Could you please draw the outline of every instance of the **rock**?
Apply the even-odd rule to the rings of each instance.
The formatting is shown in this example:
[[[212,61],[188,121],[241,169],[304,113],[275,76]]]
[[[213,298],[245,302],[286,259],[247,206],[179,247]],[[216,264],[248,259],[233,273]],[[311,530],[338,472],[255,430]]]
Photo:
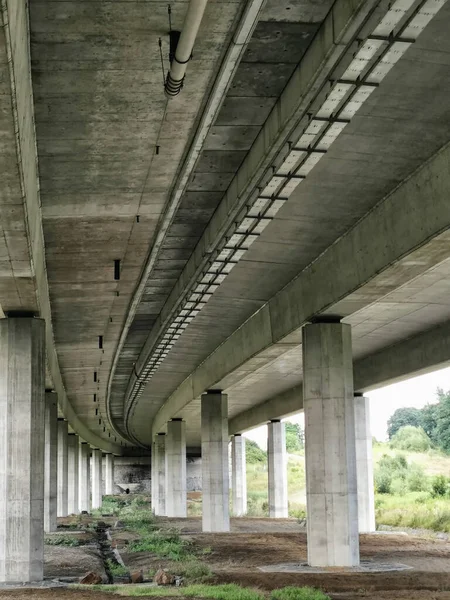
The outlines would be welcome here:
[[[158,569],[153,579],[154,582],[158,585],[173,585],[175,581],[175,576],[162,569]]]
[[[89,513],[88,511],[84,510],[80,512],[82,513],[80,514],[84,515],[88,515]]]
[[[103,521],[98,521],[97,524],[97,529],[105,529],[107,528],[107,524]]]
[[[130,575],[131,579],[131,583],[135,584],[138,583],[143,583],[144,581],[143,571],[141,570],[133,572]]]
[[[124,528],[125,526],[123,522],[119,520],[115,522],[114,527],[115,529]]]
[[[94,572],[88,572],[85,576],[80,579],[80,584],[93,585],[97,585],[102,583],[102,578],[98,573]]]

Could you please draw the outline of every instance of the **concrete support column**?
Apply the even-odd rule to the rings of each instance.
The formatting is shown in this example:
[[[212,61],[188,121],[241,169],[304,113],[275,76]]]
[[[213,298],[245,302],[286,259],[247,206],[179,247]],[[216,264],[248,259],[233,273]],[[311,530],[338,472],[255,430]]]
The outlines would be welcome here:
[[[202,395],[201,400],[202,489],[202,531],[207,532],[222,532],[230,530],[229,500],[229,471],[228,448],[228,401],[227,396],[219,391],[212,391]]]
[[[351,339],[351,329],[349,325],[326,322],[307,325],[303,328],[303,386],[305,421],[305,450],[307,502],[308,563],[312,566],[354,566],[359,564],[358,512],[357,499],[355,428]]]
[[[232,456],[232,502],[233,512],[235,516],[244,516],[247,512],[247,493],[246,470],[246,442],[244,437],[239,434],[235,434],[232,438],[231,442]]]
[[[41,581],[43,577],[44,499],[45,392],[45,323],[42,319],[24,318],[0,319],[0,583]]]
[[[359,533],[366,533],[374,532],[376,530],[375,517],[374,492],[372,441],[370,422],[370,413],[369,398],[355,394],[354,402],[355,420],[356,456],[357,480]]]
[[[44,528],[45,532],[49,532],[56,531],[57,527],[57,461],[58,451],[57,447],[58,439],[58,425],[57,416],[58,412],[57,399],[57,395],[50,391],[46,391],[45,396],[45,440],[44,463]]]
[[[106,454],[105,457],[105,495],[114,495],[114,454]]]
[[[278,420],[272,420],[268,425],[268,489],[269,511],[269,517],[276,518],[288,518],[287,473],[286,446],[285,439],[285,425]]]
[[[155,463],[155,496],[154,511],[155,515],[164,516],[166,512],[166,437],[165,433],[161,433],[156,436],[154,441]],[[153,473],[152,475],[152,482],[153,480]]]
[[[79,507],[81,512],[85,511],[89,513],[91,509],[90,494],[90,459],[91,449],[88,443],[84,442],[80,444],[79,451]]]
[[[91,475],[92,487],[92,509],[96,509],[101,507],[102,503],[102,451],[99,449],[93,449],[92,452]]]
[[[173,419],[167,423],[166,456],[167,456],[166,487],[166,511],[168,517],[187,517],[186,470],[186,454],[185,423],[180,419]]]
[[[151,447],[151,507],[153,514],[156,514],[157,506],[158,502],[157,497],[157,479],[156,456],[156,441],[153,439]]]
[[[58,492],[57,501],[57,513],[58,517],[66,517],[68,514],[68,423],[62,418],[58,420],[58,435],[57,480],[57,488]]]
[[[68,514],[79,514],[79,437],[75,434],[69,434],[68,437]]]

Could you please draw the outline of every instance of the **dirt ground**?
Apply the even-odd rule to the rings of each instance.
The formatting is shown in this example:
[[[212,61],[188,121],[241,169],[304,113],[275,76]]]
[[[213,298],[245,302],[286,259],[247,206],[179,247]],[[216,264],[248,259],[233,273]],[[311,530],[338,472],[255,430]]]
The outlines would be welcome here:
[[[360,536],[361,559],[371,561],[400,563],[413,568],[407,571],[376,573],[346,573],[339,570],[323,573],[263,573],[258,567],[288,562],[306,562],[306,530],[294,520],[249,519],[232,519],[232,533],[214,534],[201,534],[201,518],[181,519],[160,519],[161,525],[181,528],[184,536],[199,548],[210,548],[211,552],[201,558],[212,568],[216,583],[238,583],[259,588],[266,591],[289,585],[318,587],[329,593],[334,600],[355,600],[368,597],[372,600],[450,600],[450,541],[409,535],[379,533]],[[78,573],[96,569],[100,556],[93,546],[81,546],[76,548],[54,547],[46,546],[46,575]],[[0,600],[23,600],[32,598],[38,600],[111,600],[112,596],[97,592],[59,589],[47,590],[0,591]],[[127,543],[134,535],[118,529],[112,531],[113,540],[130,570],[142,569],[146,571],[165,565],[163,560],[154,558],[147,553],[127,553]]]
[[[204,557],[214,573],[216,583],[237,583],[269,590],[286,585],[307,585],[320,588],[337,598],[352,598],[366,597],[387,600],[396,600],[401,598],[450,600],[450,550],[450,544],[447,540],[382,533],[360,536],[361,559],[378,562],[400,563],[413,568],[407,571],[376,573],[345,573],[338,570],[321,574],[301,573],[263,573],[257,567],[289,562],[307,562],[306,530],[294,520],[250,519],[232,519],[232,533],[214,534],[201,534],[201,519],[191,518],[186,520],[160,519],[163,525],[179,527],[185,536],[201,548],[211,548],[212,552]],[[161,560],[153,559],[146,553],[127,554],[125,541],[118,532],[116,539],[125,563],[134,569],[154,569],[161,565]]]

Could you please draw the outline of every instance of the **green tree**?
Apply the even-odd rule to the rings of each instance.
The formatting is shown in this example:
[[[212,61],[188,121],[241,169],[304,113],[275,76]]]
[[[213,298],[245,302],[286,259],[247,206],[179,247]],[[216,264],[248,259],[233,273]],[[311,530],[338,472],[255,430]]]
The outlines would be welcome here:
[[[294,423],[287,421],[285,423],[286,445],[286,449],[288,453],[293,453],[301,451],[304,447],[304,434],[302,429],[299,424]]]
[[[436,427],[437,429],[438,404],[429,404],[421,409],[421,425],[423,429],[433,443],[437,443],[437,434]]]
[[[388,435],[390,440],[396,434],[399,429],[408,425],[415,427],[421,427],[421,410],[412,407],[410,408],[400,408],[395,411],[388,421]]]
[[[259,447],[257,443],[251,440],[246,439],[246,462],[250,464],[263,463],[267,462],[267,453]]]
[[[437,394],[438,394],[439,402],[436,409],[436,423],[435,436],[437,445],[446,452],[450,453],[450,390],[445,393],[442,390],[438,389]]]
[[[416,452],[425,452],[432,446],[429,438],[425,432],[421,427],[416,427],[408,425],[400,428],[393,436],[391,440],[391,447],[400,450]]]

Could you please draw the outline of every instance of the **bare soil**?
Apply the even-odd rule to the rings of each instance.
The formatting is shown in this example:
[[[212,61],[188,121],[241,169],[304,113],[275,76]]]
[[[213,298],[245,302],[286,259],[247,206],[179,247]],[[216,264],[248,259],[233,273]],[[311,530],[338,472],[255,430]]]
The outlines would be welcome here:
[[[192,518],[184,520],[160,519],[163,524],[178,527],[199,548],[211,548],[212,552],[202,559],[210,566],[214,574],[216,583],[238,583],[245,586],[253,586],[267,591],[287,585],[319,587],[336,598],[351,598],[368,597],[372,599],[395,600],[405,598],[413,600],[431,599],[450,600],[450,545],[449,541],[396,534],[376,534],[360,536],[361,559],[370,561],[400,563],[413,568],[406,571],[377,573],[348,573],[338,569],[325,573],[263,573],[257,567],[289,562],[307,562],[306,534],[304,528],[292,519],[279,520],[265,519],[232,519],[232,533],[210,534],[200,533],[201,519]],[[126,544],[118,538],[118,544],[126,564],[132,568],[147,571],[164,565],[164,561],[153,558],[146,553],[126,553]]]
[[[373,600],[450,600],[450,542],[430,537],[394,534],[381,534],[364,535],[360,537],[361,559],[371,561],[402,563],[413,568],[407,571],[376,573],[348,573],[338,569],[325,573],[263,573],[257,567],[289,562],[307,562],[305,529],[292,519],[281,520],[244,518],[232,520],[232,533],[208,534],[201,533],[201,518],[179,519],[160,519],[161,526],[172,526],[180,528],[186,538],[191,540],[197,549],[210,548],[211,552],[202,558],[212,569],[216,583],[238,583],[242,585],[256,587],[266,591],[289,585],[318,587],[329,593],[334,600],[357,600],[364,597]],[[98,551],[88,545],[72,548],[46,546],[46,575],[77,573],[81,575],[87,570],[100,570]],[[57,600],[111,600],[111,595],[86,590],[41,589],[37,590],[0,591],[0,600],[18,599]],[[130,571],[143,568],[145,572],[165,565],[165,561],[151,556],[147,553],[127,553],[127,544],[135,535],[118,529],[112,531],[113,539]]]

